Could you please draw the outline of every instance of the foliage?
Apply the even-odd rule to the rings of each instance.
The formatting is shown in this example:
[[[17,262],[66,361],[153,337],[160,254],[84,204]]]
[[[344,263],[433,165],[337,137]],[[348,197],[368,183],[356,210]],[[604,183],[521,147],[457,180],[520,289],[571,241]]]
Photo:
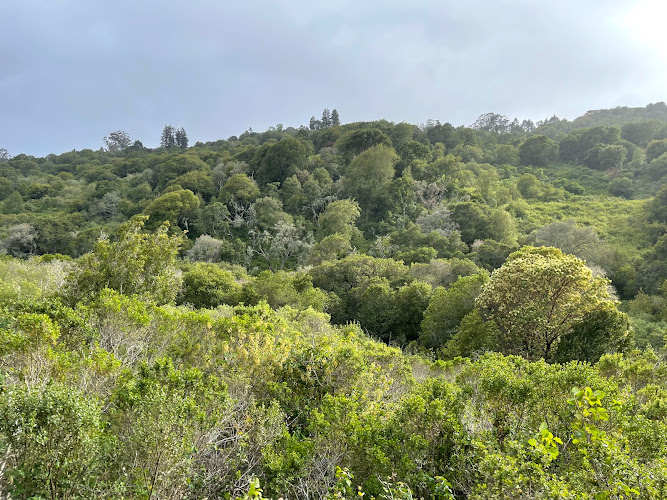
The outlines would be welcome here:
[[[551,359],[560,341],[569,335],[581,335],[585,332],[574,327],[589,314],[615,310],[615,305],[608,293],[606,281],[599,277],[595,278],[582,261],[553,248],[527,247],[511,255],[505,264],[493,273],[488,284],[476,300],[476,306],[484,318],[495,323],[499,327],[500,339],[498,348],[503,352],[523,355],[530,359],[544,358]],[[617,338],[617,333],[603,333],[601,337]],[[604,345],[601,349],[613,349],[613,343]],[[577,339],[576,343],[585,341]]]
[[[79,264],[70,274],[67,279],[65,295],[71,303],[82,300],[91,300],[105,289],[112,289],[124,294],[131,295],[136,294],[143,298],[162,304],[173,301],[180,286],[180,277],[175,268],[175,259],[181,241],[179,237],[168,235],[168,224],[164,224],[154,233],[147,234],[142,232],[147,216],[137,216],[119,228],[114,242],[103,237],[98,241],[92,254],[85,255]]]

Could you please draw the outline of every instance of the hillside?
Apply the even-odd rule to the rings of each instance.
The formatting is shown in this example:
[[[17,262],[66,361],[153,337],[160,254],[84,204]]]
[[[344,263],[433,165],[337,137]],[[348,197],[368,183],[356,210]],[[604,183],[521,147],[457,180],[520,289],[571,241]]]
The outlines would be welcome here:
[[[335,109],[299,128],[278,126],[189,147],[186,131],[165,126],[158,149],[149,149],[120,130],[105,138],[106,148],[35,157],[3,155],[0,168],[0,326],[0,494],[20,498],[354,498],[533,499],[664,498],[667,475],[666,349],[667,319],[667,107],[662,102],[647,107],[592,111],[572,122],[520,123],[490,112],[469,128],[430,120],[425,126],[381,121],[344,124]]]

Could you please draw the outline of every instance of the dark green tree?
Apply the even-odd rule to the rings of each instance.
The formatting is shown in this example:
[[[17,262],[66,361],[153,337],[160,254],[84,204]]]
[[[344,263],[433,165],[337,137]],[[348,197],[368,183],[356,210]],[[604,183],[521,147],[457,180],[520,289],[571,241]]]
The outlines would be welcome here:
[[[169,148],[173,147],[176,143],[176,138],[175,136],[176,132],[173,126],[169,125],[165,125],[162,133],[160,142],[160,146],[164,148]]]
[[[521,164],[525,165],[544,166],[554,161],[558,155],[558,145],[559,144],[544,136],[539,135],[530,137],[526,139],[519,149],[519,156]]]
[[[175,145],[182,149],[188,148],[188,137],[186,132],[183,127],[179,129],[174,132],[174,141]]]
[[[330,127],[332,124],[331,116],[330,112],[328,108],[324,108],[322,115],[321,122],[323,128]]]
[[[334,126],[339,126],[340,124],[340,119],[338,111],[336,109],[332,109],[334,110],[331,113],[331,125]]]
[[[349,162],[356,156],[360,154],[364,151],[374,146],[382,145],[392,147],[391,139],[383,132],[376,128],[363,129],[353,130],[346,133],[336,141],[335,146],[339,153]]]
[[[306,164],[306,149],[301,141],[292,137],[287,137],[279,142],[270,146],[266,151],[258,165],[257,170],[257,179],[260,184],[268,184],[274,182],[282,183],[286,178],[300,170],[305,168]]]

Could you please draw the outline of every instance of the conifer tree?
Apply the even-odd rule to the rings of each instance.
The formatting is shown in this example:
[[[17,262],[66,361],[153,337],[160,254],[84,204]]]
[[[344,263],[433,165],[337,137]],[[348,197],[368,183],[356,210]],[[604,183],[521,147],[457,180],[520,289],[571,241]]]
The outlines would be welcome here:
[[[165,125],[162,134],[160,143],[161,147],[168,148],[173,147],[176,143],[176,132],[173,126],[169,125]]]
[[[330,127],[331,125],[331,117],[330,112],[328,108],[326,108],[323,110],[321,122],[323,128]]]
[[[334,126],[339,126],[340,124],[340,120],[338,112],[336,109],[332,109],[334,110],[331,113],[331,125]]]
[[[177,146],[183,149],[187,148],[188,146],[188,138],[186,132],[183,128],[179,128],[175,133],[175,142]]]

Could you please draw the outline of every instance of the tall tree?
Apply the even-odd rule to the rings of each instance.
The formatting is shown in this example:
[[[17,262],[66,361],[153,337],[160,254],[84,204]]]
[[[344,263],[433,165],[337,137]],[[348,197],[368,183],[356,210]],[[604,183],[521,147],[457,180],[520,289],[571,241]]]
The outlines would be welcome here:
[[[0,163],[3,162],[9,161],[11,159],[11,155],[9,154],[8,150],[4,148],[0,148]]]
[[[177,146],[183,149],[187,148],[188,146],[188,138],[185,130],[181,127],[180,129],[176,130],[175,135],[175,142]]]
[[[331,125],[334,126],[339,126],[340,124],[340,119],[338,111],[336,109],[332,109],[334,110],[331,113]]]
[[[325,108],[323,111],[321,120],[322,126],[323,128],[330,127],[331,125],[331,117],[330,112],[328,108]]]
[[[311,130],[318,130],[321,128],[322,122],[318,120],[313,116],[312,115],[309,124],[310,131]]]
[[[173,147],[176,143],[176,132],[173,126],[169,125],[165,125],[162,134],[160,143],[161,147],[168,148]]]

